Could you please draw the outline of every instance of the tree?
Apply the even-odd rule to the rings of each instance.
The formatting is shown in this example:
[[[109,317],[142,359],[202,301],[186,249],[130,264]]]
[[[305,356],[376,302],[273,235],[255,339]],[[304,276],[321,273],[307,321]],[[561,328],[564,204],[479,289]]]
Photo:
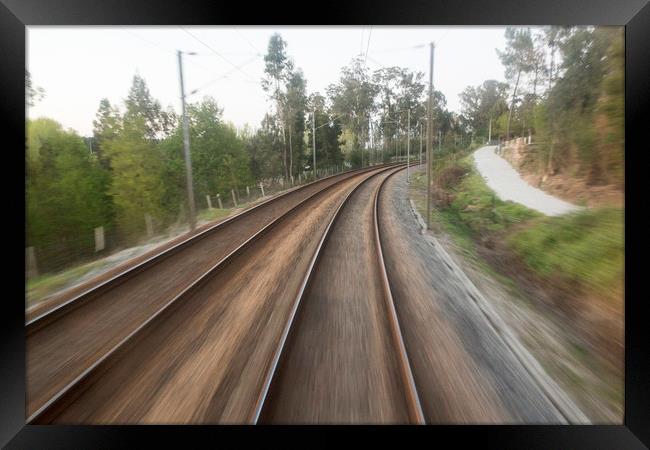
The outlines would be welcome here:
[[[309,97],[309,107],[312,112],[315,112],[316,121],[315,126],[317,154],[317,165],[324,167],[343,164],[343,154],[339,146],[338,138],[341,133],[341,124],[340,119],[335,119],[331,112],[327,107],[325,99],[322,95],[316,93]],[[307,126],[308,136],[307,140],[311,147],[313,141],[312,126],[313,116],[310,113]]]
[[[510,125],[516,97],[522,73],[525,74],[531,71],[534,66],[534,48],[532,39],[530,29],[520,29],[512,27],[507,27],[505,32],[506,40],[506,47],[505,51],[497,50],[498,55],[506,69],[506,77],[509,82],[515,81],[506,129],[506,139],[510,138]]]
[[[174,113],[170,110],[166,111],[162,110],[159,102],[152,97],[144,79],[136,74],[133,78],[131,88],[125,101],[126,111],[123,118],[124,122],[135,120],[142,122],[142,128],[145,138],[151,140],[158,140],[167,136],[174,127],[177,121]]]
[[[377,87],[371,80],[362,58],[357,57],[347,66],[343,68],[341,77],[338,83],[331,85],[326,89],[332,105],[332,110],[336,116],[340,116],[344,131],[349,131],[347,151],[353,150],[362,152],[362,136],[368,136],[369,118],[375,110],[375,98],[377,91]]]
[[[286,87],[286,107],[287,127],[289,134],[289,146],[290,150],[289,161],[289,172],[290,176],[295,176],[294,166],[298,165],[303,167],[305,158],[304,131],[305,133],[305,118],[307,106],[306,86],[306,82],[302,71],[298,69],[291,74]]]
[[[497,119],[508,109],[506,97],[507,84],[499,82],[495,80],[487,80],[477,87],[468,86],[460,95],[462,113],[466,123],[475,135],[488,135],[489,122],[492,121],[492,134],[496,136],[498,133]]]
[[[386,141],[390,149],[392,140],[396,138],[399,130],[407,127],[406,111],[411,111],[411,127],[409,131],[412,135],[418,126],[418,119],[426,117],[426,105],[423,98],[425,86],[422,80],[424,75],[420,72],[414,73],[408,69],[396,67],[378,69],[373,74],[373,82],[377,86],[378,106],[381,111],[382,119],[383,137]]]
[[[286,131],[287,116],[285,106],[286,101],[284,93],[281,86],[289,80],[293,71],[293,63],[286,53],[286,43],[278,33],[274,33],[270,38],[267,53],[264,57],[265,65],[265,73],[266,77],[262,80],[262,87],[270,96],[276,105],[276,113],[281,119],[281,129],[284,147],[283,163],[285,179],[289,180],[289,164],[287,159],[286,138]]]
[[[34,106],[43,99],[45,95],[45,91],[42,87],[34,86],[32,82],[30,73],[26,69],[25,74],[26,98],[26,106]]]
[[[27,221],[26,228],[28,245],[35,246],[39,255],[39,264],[42,270],[54,270],[59,269],[73,261],[75,257],[90,255],[94,252],[93,228],[100,226],[106,226],[110,219],[110,200],[107,195],[108,175],[91,155],[82,138],[72,131],[65,131],[60,124],[50,119],[28,120],[27,127],[28,158],[26,186],[27,198]]]
[[[93,122],[93,145],[93,150],[95,151],[100,162],[106,168],[110,168],[110,162],[107,157],[105,147],[108,142],[112,141],[118,136],[121,131],[122,125],[122,119],[117,108],[112,106],[107,98],[103,98],[100,102],[100,105],[96,114],[96,118]]]

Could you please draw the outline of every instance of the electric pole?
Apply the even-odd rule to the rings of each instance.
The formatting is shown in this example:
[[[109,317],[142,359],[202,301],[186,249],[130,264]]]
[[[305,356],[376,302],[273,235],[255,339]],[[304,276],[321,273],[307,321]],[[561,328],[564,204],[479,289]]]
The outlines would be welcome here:
[[[419,121],[418,124],[418,128],[420,140],[420,145],[419,162],[420,166],[422,163],[422,159],[423,139],[423,135],[421,127],[421,121]]]
[[[427,218],[426,216],[427,229],[430,229],[431,201],[431,171],[432,155],[431,157],[433,140],[432,131],[432,119],[433,97],[433,78],[434,56],[434,43],[430,42],[430,64],[429,87],[429,94],[427,116],[427,152],[426,156],[427,172]]]
[[[488,144],[488,146],[491,140],[491,128],[492,120],[492,116],[490,115],[489,127]]]
[[[316,158],[315,137],[315,108],[313,108],[312,132],[313,150],[313,165],[314,181],[316,178]]]
[[[193,183],[189,135],[189,126],[186,111],[183,75],[182,58],[182,53],[179,49],[177,52],[178,58],[180,85],[182,107],[183,125],[183,134],[184,154],[186,173],[187,199],[188,203],[188,221],[192,232],[196,226],[195,204],[194,200]]]
[[[410,182],[410,129],[410,108],[407,112],[407,118],[408,116],[407,123],[407,182]]]

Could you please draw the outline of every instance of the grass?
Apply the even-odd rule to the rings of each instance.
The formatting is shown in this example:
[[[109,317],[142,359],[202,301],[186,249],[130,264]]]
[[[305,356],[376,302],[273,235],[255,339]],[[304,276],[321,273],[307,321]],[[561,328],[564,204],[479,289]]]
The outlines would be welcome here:
[[[444,191],[449,201],[433,208],[431,222],[452,236],[457,245],[476,260],[476,246],[480,241],[491,238],[503,239],[509,249],[515,252],[530,269],[542,279],[561,279],[574,283],[599,297],[620,301],[624,272],[624,231],[623,208],[609,207],[590,209],[562,216],[548,217],[517,203],[500,200],[488,186],[474,167],[471,155],[448,155],[436,160],[433,169],[434,191]],[[426,176],[418,173],[413,179],[414,191],[425,192]],[[426,205],[423,193],[415,197],[416,206],[425,217]],[[494,276],[494,271],[486,264],[480,265]],[[448,175],[451,171],[457,175],[451,181]]]
[[[27,298],[28,306],[78,281],[90,272],[100,269],[109,264],[104,258],[64,270],[60,272],[43,274],[28,280],[26,284]],[[213,208],[215,209],[205,209],[198,212],[197,217],[198,221],[213,221],[227,216],[232,214],[233,210],[228,208],[224,209]],[[240,205],[245,208],[248,205]]]
[[[44,274],[28,280],[26,288],[27,292],[27,303],[31,304],[41,299],[79,279],[88,273],[102,266],[103,262],[99,260],[85,264],[54,274]]]
[[[507,240],[508,245],[520,255],[529,267],[542,277],[559,277],[570,282],[579,283],[594,293],[610,299],[617,299],[620,295],[624,274],[624,227],[623,212],[622,208],[604,207],[606,208],[589,209],[576,213],[555,217],[545,217],[534,221],[527,227],[512,234]]]
[[[228,216],[233,212],[231,208],[222,209],[216,208],[212,209],[205,209],[198,212],[197,217],[198,221],[211,221],[222,218]],[[240,207],[245,207],[248,205],[243,205]]]

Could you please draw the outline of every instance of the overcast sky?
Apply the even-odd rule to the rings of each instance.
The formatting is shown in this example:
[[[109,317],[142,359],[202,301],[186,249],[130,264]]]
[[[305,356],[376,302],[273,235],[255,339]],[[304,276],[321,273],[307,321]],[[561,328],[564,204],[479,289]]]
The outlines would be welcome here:
[[[446,96],[449,109],[458,111],[460,107],[458,95],[466,86],[479,84],[488,79],[504,80],[504,72],[494,49],[505,46],[504,27],[255,27],[248,26],[230,27],[45,27],[29,26],[27,32],[27,66],[34,84],[45,89],[46,96],[39,104],[29,110],[29,118],[50,117],[84,135],[92,135],[92,123],[101,98],[105,97],[122,108],[134,74],[139,73],[146,81],[152,94],[166,108],[169,104],[178,112],[181,108],[176,50],[196,52],[196,56],[184,56],[184,69],[186,92],[207,86],[189,98],[196,101],[205,95],[212,95],[224,110],[224,118],[239,127],[247,124],[256,129],[269,106],[260,84],[264,68],[263,58],[270,36],[278,31],[287,43],[287,52],[305,73],[308,94],[317,91],[324,93],[327,86],[339,79],[341,68],[349,63],[354,56],[367,51],[367,65],[372,70],[385,66],[399,66],[422,72],[428,77],[429,52],[427,44],[433,40],[436,44],[434,64],[434,86]]]

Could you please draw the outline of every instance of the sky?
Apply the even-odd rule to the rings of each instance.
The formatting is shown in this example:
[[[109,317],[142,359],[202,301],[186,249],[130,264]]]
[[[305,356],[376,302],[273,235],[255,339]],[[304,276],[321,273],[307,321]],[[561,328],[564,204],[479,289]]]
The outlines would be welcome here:
[[[318,91],[324,95],[327,86],[338,81],[343,67],[349,64],[353,57],[363,54],[369,69],[397,66],[423,72],[428,81],[429,61],[429,42],[435,42],[434,67],[434,87],[446,96],[448,109],[460,111],[459,93],[469,85],[477,85],[488,79],[504,80],[504,71],[495,51],[505,47],[504,27],[397,27],[373,26],[321,27],[274,26],[126,27],[98,27],[28,26],[27,31],[27,68],[31,74],[33,84],[45,90],[45,99],[27,111],[30,118],[49,117],[85,136],[92,135],[92,123],[101,99],[105,97],[122,108],[135,73],[145,79],[152,95],[165,108],[170,106],[179,113],[181,106],[177,50],[197,53],[183,56],[186,94],[198,89],[187,101],[197,101],[206,95],[213,96],[224,111],[224,119],[238,127],[246,125],[256,129],[270,106],[260,81],[264,75],[264,55],[271,35],[278,31],[287,43],[287,53],[305,74],[308,94]]]

